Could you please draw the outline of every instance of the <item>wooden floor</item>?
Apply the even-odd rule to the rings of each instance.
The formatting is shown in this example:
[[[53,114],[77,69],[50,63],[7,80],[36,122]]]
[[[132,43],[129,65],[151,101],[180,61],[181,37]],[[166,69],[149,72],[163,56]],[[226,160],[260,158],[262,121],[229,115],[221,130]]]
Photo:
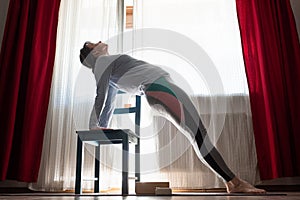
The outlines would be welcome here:
[[[57,193],[34,193],[30,194],[26,193],[22,194],[0,194],[0,200],[8,199],[9,200],[59,200],[116,200],[174,200],[241,200],[300,200],[300,192],[285,192],[281,193],[277,192],[271,192],[264,195],[260,195],[258,196],[254,195],[234,194],[232,195],[224,193],[203,193],[175,194],[171,196],[139,196],[131,195],[127,196],[109,195],[102,195],[88,194],[80,195]]]

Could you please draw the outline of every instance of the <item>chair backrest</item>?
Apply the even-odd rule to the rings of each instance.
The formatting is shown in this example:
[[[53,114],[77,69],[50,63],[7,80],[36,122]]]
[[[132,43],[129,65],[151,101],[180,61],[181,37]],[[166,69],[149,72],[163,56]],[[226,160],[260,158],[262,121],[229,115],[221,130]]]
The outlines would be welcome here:
[[[134,107],[124,108],[115,108],[113,115],[114,114],[124,114],[135,113],[135,134],[139,136],[140,136],[140,128],[141,110],[141,97],[137,95],[136,96],[135,106]],[[123,94],[124,92],[119,91],[118,94]]]
[[[122,114],[135,113],[135,133],[138,137],[137,139],[137,143],[135,146],[135,174],[136,180],[134,181],[138,182],[141,180],[140,171],[140,129],[141,111],[141,96],[136,95],[136,100],[135,105],[134,107],[124,108],[115,108],[114,113],[115,114]],[[119,91],[118,94],[121,94],[125,92]]]

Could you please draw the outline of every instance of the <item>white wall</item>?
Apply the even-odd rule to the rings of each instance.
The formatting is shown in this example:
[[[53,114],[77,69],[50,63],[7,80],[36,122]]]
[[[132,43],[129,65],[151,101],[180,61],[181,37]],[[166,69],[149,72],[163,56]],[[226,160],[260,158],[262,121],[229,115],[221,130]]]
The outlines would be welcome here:
[[[2,44],[2,42],[3,34],[5,26],[6,18],[9,2],[11,0],[0,0],[0,48]]]

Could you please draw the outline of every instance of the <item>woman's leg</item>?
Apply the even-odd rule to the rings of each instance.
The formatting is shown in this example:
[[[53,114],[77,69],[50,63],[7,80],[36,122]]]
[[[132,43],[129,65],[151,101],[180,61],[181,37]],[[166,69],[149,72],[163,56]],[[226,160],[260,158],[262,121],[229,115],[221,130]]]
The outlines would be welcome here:
[[[182,130],[193,145],[196,153],[199,158],[227,182],[233,179],[235,176],[227,166],[219,153],[211,143],[208,136],[205,128],[200,118],[198,113],[190,99],[185,92],[175,85],[166,79],[160,79],[152,84],[148,86],[146,92],[145,90],[146,97],[150,105],[154,108],[158,106],[163,108],[169,116],[174,120],[170,120],[175,122],[175,126],[179,127],[181,131]]]
[[[152,107],[162,113],[170,117],[175,126],[182,130],[193,145],[195,151],[200,160],[210,168],[218,175],[223,178],[226,183],[228,192],[264,192],[257,189],[247,183],[248,190],[234,190],[234,188],[242,183],[247,184],[236,177],[233,172],[232,173],[217,150],[210,141],[205,128],[196,109],[187,94],[181,89],[174,84],[167,78],[162,78],[147,86],[145,91],[146,97],[151,107]]]

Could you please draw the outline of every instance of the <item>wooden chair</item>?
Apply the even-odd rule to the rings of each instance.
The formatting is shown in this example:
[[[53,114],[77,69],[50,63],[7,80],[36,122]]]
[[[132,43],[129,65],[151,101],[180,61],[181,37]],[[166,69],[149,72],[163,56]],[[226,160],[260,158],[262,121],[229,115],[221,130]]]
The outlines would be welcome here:
[[[129,143],[135,144],[135,180],[140,182],[140,137],[139,139],[140,132],[140,117],[141,97],[136,95],[136,103],[134,107],[126,108],[117,108],[114,110],[114,114],[124,114],[135,113],[135,133],[129,129],[114,129],[94,130],[90,130],[76,131],[78,136],[77,143],[77,150],[76,171],[75,190],[75,194],[82,194],[82,181],[84,181],[82,177],[83,160],[84,148],[83,148],[85,143],[95,146],[95,176],[92,180],[94,181],[94,192],[99,194],[100,190],[99,184],[101,176],[106,176],[104,175],[100,175],[100,145],[122,144],[122,195],[128,195],[128,175],[129,161],[128,163],[129,155]]]

